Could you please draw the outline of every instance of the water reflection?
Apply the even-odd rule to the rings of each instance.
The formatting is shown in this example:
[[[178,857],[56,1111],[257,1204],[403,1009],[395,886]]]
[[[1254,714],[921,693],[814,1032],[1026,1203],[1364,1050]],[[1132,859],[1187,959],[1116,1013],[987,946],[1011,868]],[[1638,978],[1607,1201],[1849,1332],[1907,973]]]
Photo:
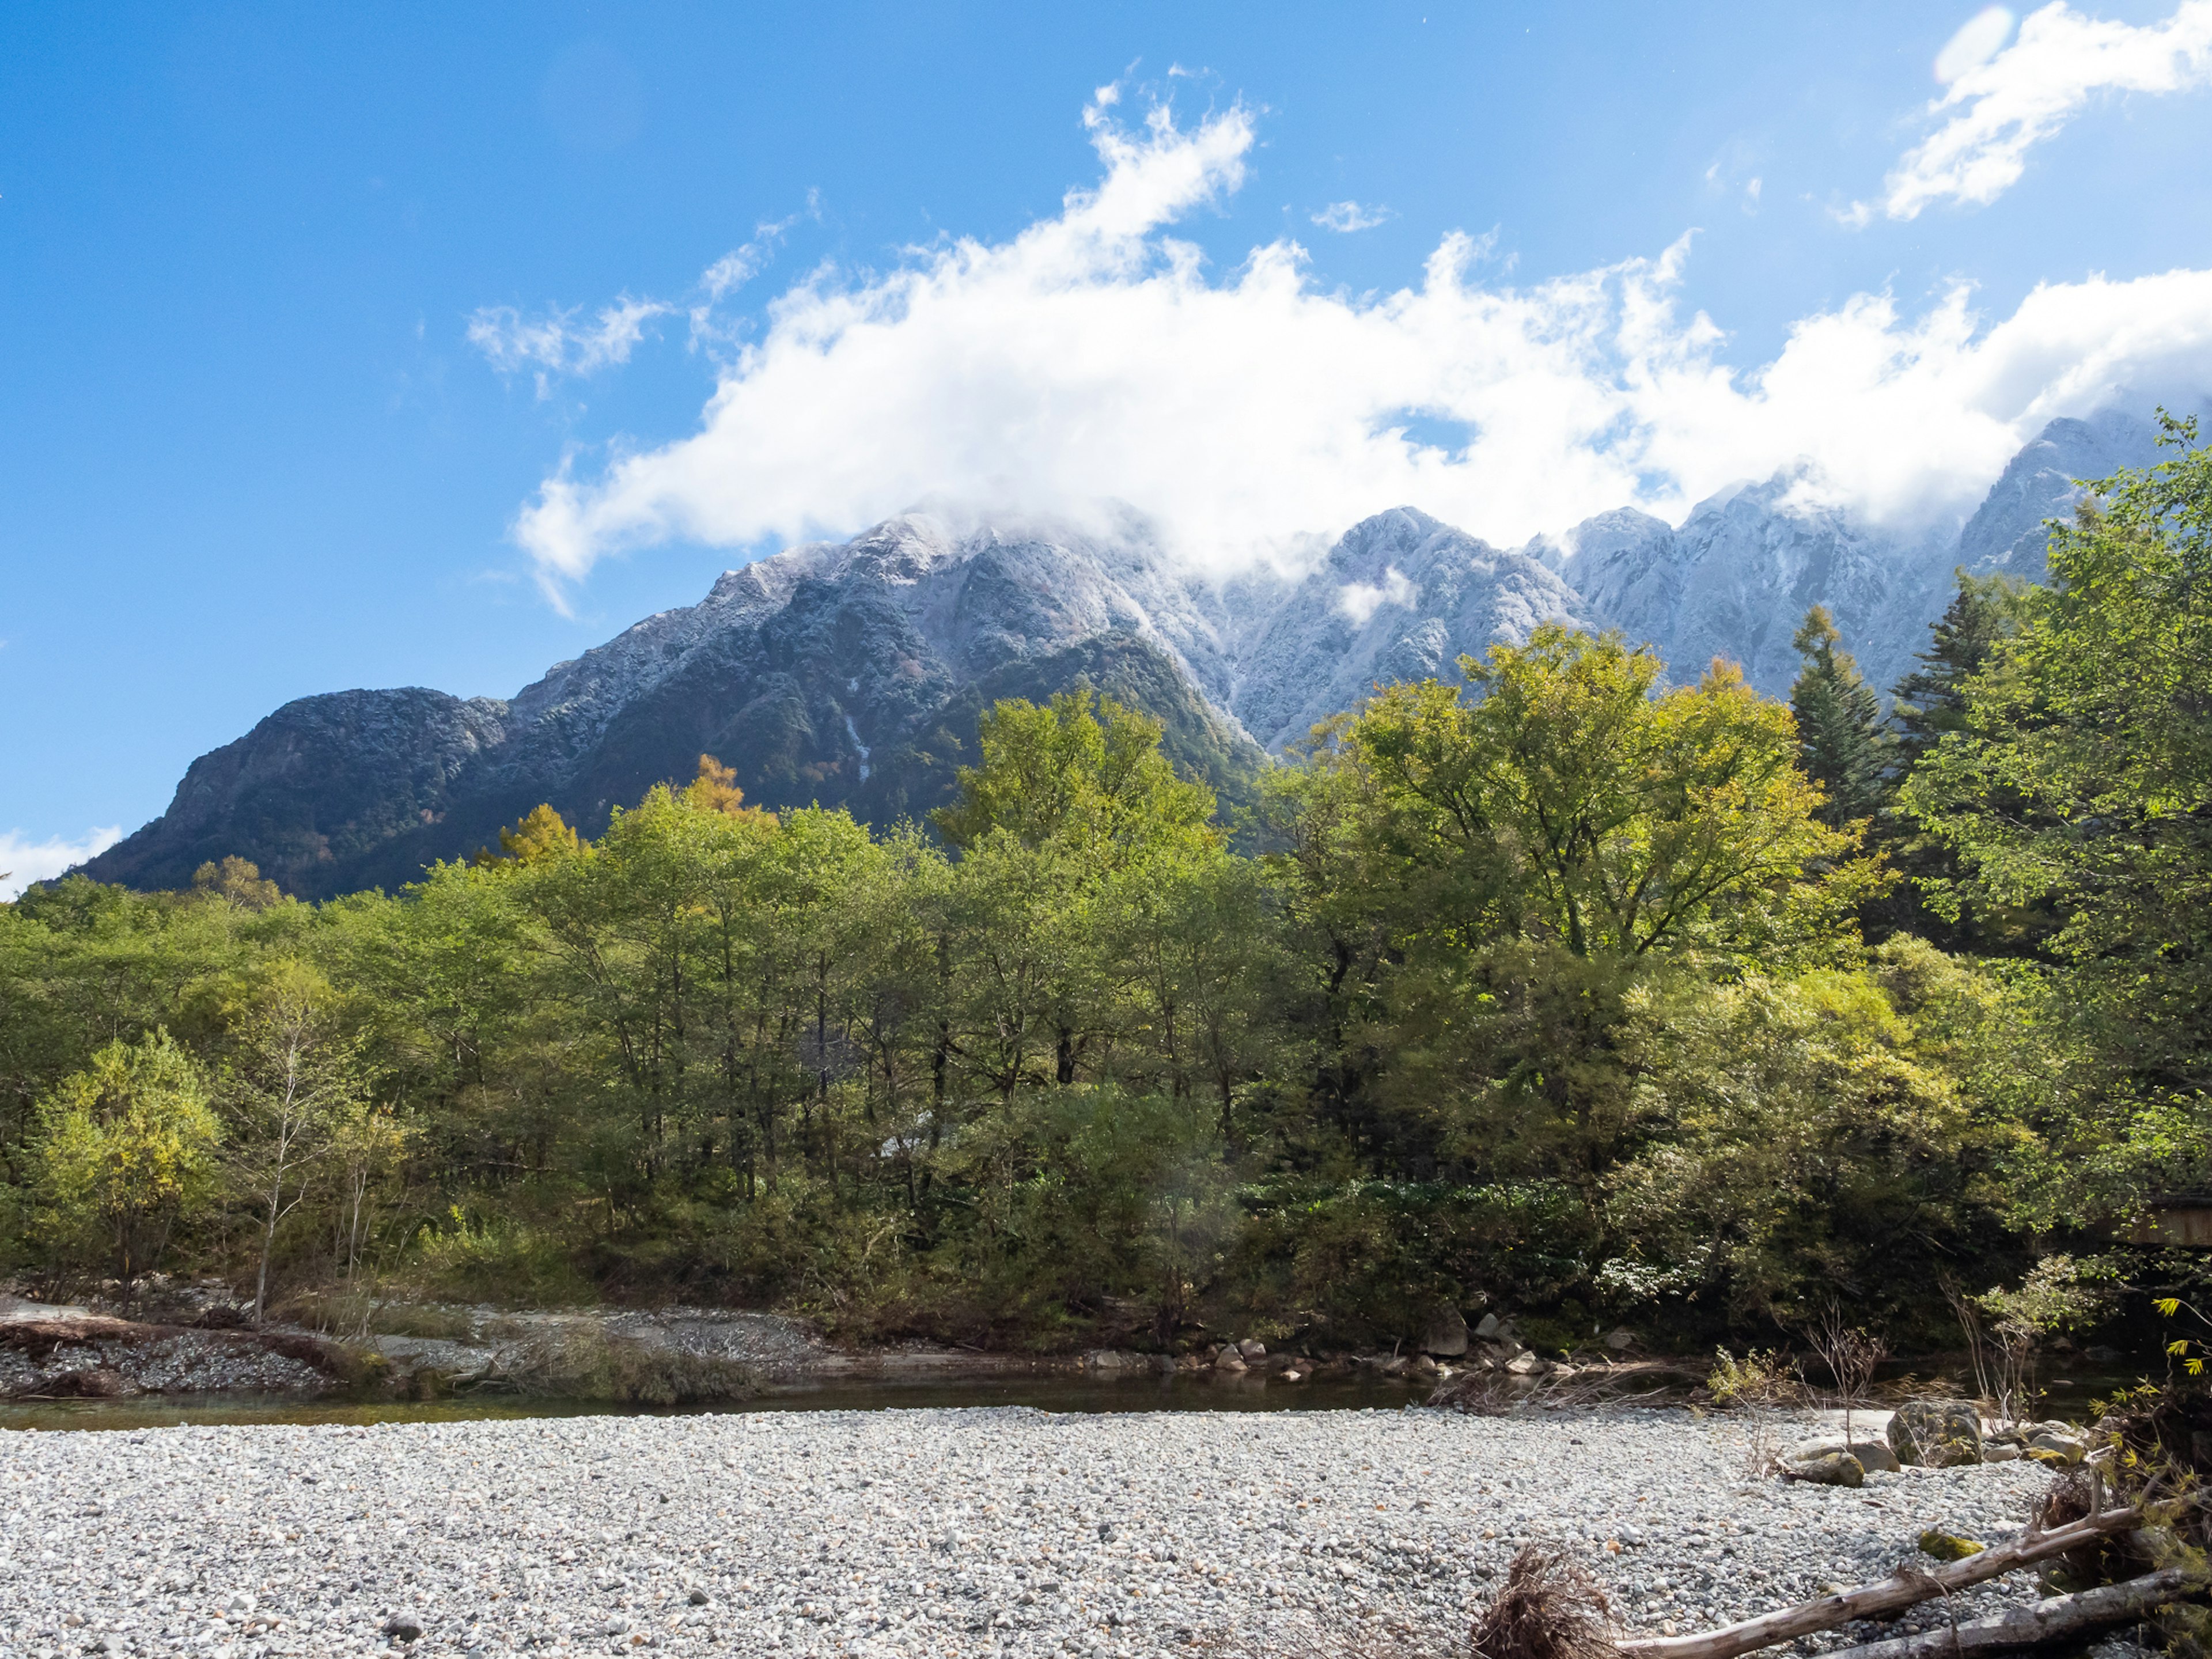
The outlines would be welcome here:
[[[1067,1376],[988,1376],[903,1381],[883,1379],[769,1388],[753,1399],[692,1407],[638,1407],[618,1403],[481,1396],[418,1402],[325,1397],[314,1400],[251,1395],[145,1395],[120,1399],[0,1402],[0,1430],[106,1430],[261,1424],[368,1425],[597,1415],[679,1415],[772,1411],[870,1410],[953,1407],[1025,1407],[1054,1413],[1096,1413],[1185,1410],[1241,1411],[1395,1409],[1425,1397],[1428,1387],[1387,1378],[1288,1383],[1215,1377],[1205,1373],[1106,1379]]]

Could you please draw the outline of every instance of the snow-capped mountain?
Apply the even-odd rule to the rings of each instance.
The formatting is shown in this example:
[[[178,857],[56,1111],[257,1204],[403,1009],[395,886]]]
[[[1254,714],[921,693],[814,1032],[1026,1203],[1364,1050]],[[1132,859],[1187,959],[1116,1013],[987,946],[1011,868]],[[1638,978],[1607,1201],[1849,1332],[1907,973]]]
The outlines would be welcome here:
[[[1682,680],[1717,655],[1740,661],[1755,687],[1784,695],[1798,666],[1790,638],[1811,603],[1826,603],[1869,678],[1885,689],[1907,671],[1948,596],[1954,564],[2040,574],[2042,520],[2070,513],[2080,479],[2157,459],[2148,424],[2115,414],[2051,423],[2009,466],[1961,532],[1886,533],[1819,501],[1802,468],[1713,495],[1676,526],[1625,507],[1516,550],[1499,550],[1408,507],[1378,514],[1348,530],[1315,568],[1294,577],[1262,571],[1217,585],[1176,562],[1153,526],[1132,512],[1092,529],[1048,520],[907,514],[846,542],[803,544],[720,577],[701,603],[653,616],[507,699],[460,699],[420,687],[301,698],[191,765],[167,811],[84,867],[97,878],[145,887],[184,884],[201,861],[237,853],[304,896],[412,880],[434,860],[465,856],[542,801],[591,834],[659,781],[689,778],[703,752],[730,764],[757,804],[844,805],[878,824],[920,815],[948,798],[957,766],[974,761],[977,717],[993,701],[1089,684],[1161,717],[1170,755],[1236,799],[1263,762],[1384,681],[1457,674],[1456,660],[1555,618],[1653,644]]]
[[[1236,680],[1229,707],[1251,736],[1273,750],[1306,736],[1315,724],[1357,704],[1378,683],[1456,675],[1456,660],[1499,640],[1522,641],[1543,620],[1584,623],[1586,607],[1559,575],[1522,551],[1502,551],[1412,508],[1403,507],[1368,519],[1346,533],[1316,568],[1285,592],[1243,591],[1235,611],[1243,621],[1235,637]]]

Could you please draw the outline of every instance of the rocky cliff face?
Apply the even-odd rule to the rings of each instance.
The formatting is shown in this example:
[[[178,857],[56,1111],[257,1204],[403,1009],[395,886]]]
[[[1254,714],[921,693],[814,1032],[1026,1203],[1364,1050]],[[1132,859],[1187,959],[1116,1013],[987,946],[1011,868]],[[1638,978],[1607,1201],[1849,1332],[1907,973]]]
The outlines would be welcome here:
[[[1624,508],[1516,550],[1499,550],[1407,507],[1363,521],[1298,579],[1262,572],[1217,586],[1179,568],[1134,514],[1095,531],[1051,521],[902,515],[846,543],[805,544],[721,577],[701,604],[653,616],[502,702],[415,689],[334,693],[286,704],[241,738],[192,763],[167,812],[84,867],[94,877],[146,888],[184,884],[201,861],[240,854],[303,897],[407,882],[436,859],[465,857],[541,801],[590,834],[660,781],[688,779],[703,752],[729,763],[756,804],[843,805],[877,824],[921,815],[948,798],[957,766],[974,761],[977,719],[994,701],[1090,685],[1162,717],[1170,754],[1235,800],[1263,761],[1382,682],[1456,673],[1456,660],[1554,618],[1652,643],[1683,679],[1717,655],[1738,660],[1760,690],[1784,695],[1798,665],[1790,637],[1811,603],[1827,603],[1869,678],[1886,688],[1905,672],[1948,598],[1954,563],[2040,574],[2043,520],[2072,511],[2074,480],[2155,459],[2151,428],[2124,415],[2052,422],[2010,465],[1962,532],[1898,537],[1821,504],[1802,470],[1719,494],[1674,525]]]

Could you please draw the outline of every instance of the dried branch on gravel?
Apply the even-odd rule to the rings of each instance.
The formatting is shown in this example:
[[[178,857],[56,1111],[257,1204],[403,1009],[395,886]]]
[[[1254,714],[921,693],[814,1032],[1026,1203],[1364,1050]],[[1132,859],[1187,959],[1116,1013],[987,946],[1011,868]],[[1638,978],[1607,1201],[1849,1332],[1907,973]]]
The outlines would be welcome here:
[[[1829,1651],[1820,1659],[1948,1659],[1954,1656],[2029,1647],[2143,1620],[2160,1607],[2204,1589],[2204,1581],[2176,1566],[2134,1579],[2008,1610],[2001,1615]]]
[[[2147,1519],[2142,1510],[2131,1507],[2109,1510],[2049,1531],[2032,1530],[2016,1540],[1929,1571],[1905,1568],[1887,1578],[1712,1632],[1683,1637],[1631,1639],[1619,1644],[1627,1659],[1726,1659],[1861,1619],[1888,1615],[1920,1602],[2073,1551],[2113,1534],[2140,1528]]]
[[[1472,1632],[1470,1650],[1476,1659],[1615,1659],[1616,1650],[1610,1638],[1609,1607],[1603,1593],[1586,1569],[1566,1555],[1531,1544],[1523,1547],[1510,1563],[1504,1585],[1479,1615]]]

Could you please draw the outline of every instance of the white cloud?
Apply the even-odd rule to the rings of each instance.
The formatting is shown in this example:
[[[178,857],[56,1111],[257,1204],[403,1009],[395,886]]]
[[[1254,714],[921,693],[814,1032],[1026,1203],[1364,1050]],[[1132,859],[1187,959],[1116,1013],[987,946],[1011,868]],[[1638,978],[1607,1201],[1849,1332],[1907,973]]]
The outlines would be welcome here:
[[[789,229],[802,217],[821,218],[819,191],[810,190],[805,210],[780,221],[758,222],[750,239],[710,265],[699,277],[695,301],[688,307],[691,348],[731,345],[738,333],[720,318],[717,310],[723,301],[746,285],[764,269]]]
[[[553,376],[587,376],[608,367],[626,363],[650,323],[676,309],[663,301],[623,295],[580,326],[577,321],[581,307],[550,307],[533,319],[505,306],[478,308],[469,319],[465,336],[501,374],[535,368],[539,397],[548,396]],[[710,276],[744,252],[742,249],[709,270]]]
[[[1413,607],[1419,597],[1419,586],[1394,566],[1388,567],[1382,584],[1347,583],[1339,591],[1338,606],[1355,624],[1364,626],[1384,603],[1404,608]]]
[[[115,845],[123,836],[118,825],[90,830],[82,840],[70,842],[58,836],[33,843],[18,831],[0,832],[0,902],[14,901],[28,884],[52,878]]]
[[[1844,217],[1863,225],[1878,211],[1893,219],[1911,220],[1932,204],[1947,201],[1978,205],[1991,203],[2022,177],[2027,150],[2057,133],[2094,94],[2105,91],[2165,94],[2185,90],[2212,81],[2212,0],[2184,0],[2170,17],[2155,24],[2136,26],[2092,18],[2057,0],[2027,16],[2013,45],[1998,51],[2010,15],[1994,7],[1977,15],[1955,35],[1936,62],[1938,79],[1948,79],[1948,89],[1927,112],[1944,124],[1905,156],[1887,178],[1879,204],[1857,203]]]
[[[1337,233],[1352,233],[1378,226],[1394,216],[1389,210],[1377,207],[1365,207],[1356,201],[1347,200],[1333,204],[1310,216],[1310,222],[1318,227]]]
[[[1990,5],[1974,15],[1953,34],[1938,53],[1933,64],[1935,77],[1939,83],[1948,85],[1991,59],[2009,39],[2015,19],[2010,9],[2002,5]]]
[[[1798,323],[1773,361],[1741,370],[1724,362],[1723,331],[1676,303],[1688,238],[1662,254],[1518,288],[1477,281],[1480,242],[1455,232],[1432,252],[1417,284],[1375,297],[1318,289],[1295,241],[1274,241],[1220,273],[1169,228],[1238,186],[1255,135],[1241,107],[1182,130],[1161,110],[1134,132],[1088,111],[1103,178],[1003,244],[965,240],[914,253],[899,269],[860,280],[820,270],[769,304],[760,332],[726,362],[696,434],[586,471],[564,464],[519,515],[514,532],[555,599],[606,553],[679,538],[729,546],[852,532],[928,498],[1067,513],[1118,499],[1152,516],[1184,556],[1213,569],[1295,556],[1370,513],[1407,502],[1504,545],[1627,502],[1674,515],[1711,490],[1814,456],[1829,489],[1881,520],[1924,520],[1970,507],[2016,447],[2052,416],[2086,411],[2118,387],[2212,383],[2212,271],[2045,285],[2002,319],[1983,319],[1963,285],[1916,316],[1886,295],[1863,295]]]

